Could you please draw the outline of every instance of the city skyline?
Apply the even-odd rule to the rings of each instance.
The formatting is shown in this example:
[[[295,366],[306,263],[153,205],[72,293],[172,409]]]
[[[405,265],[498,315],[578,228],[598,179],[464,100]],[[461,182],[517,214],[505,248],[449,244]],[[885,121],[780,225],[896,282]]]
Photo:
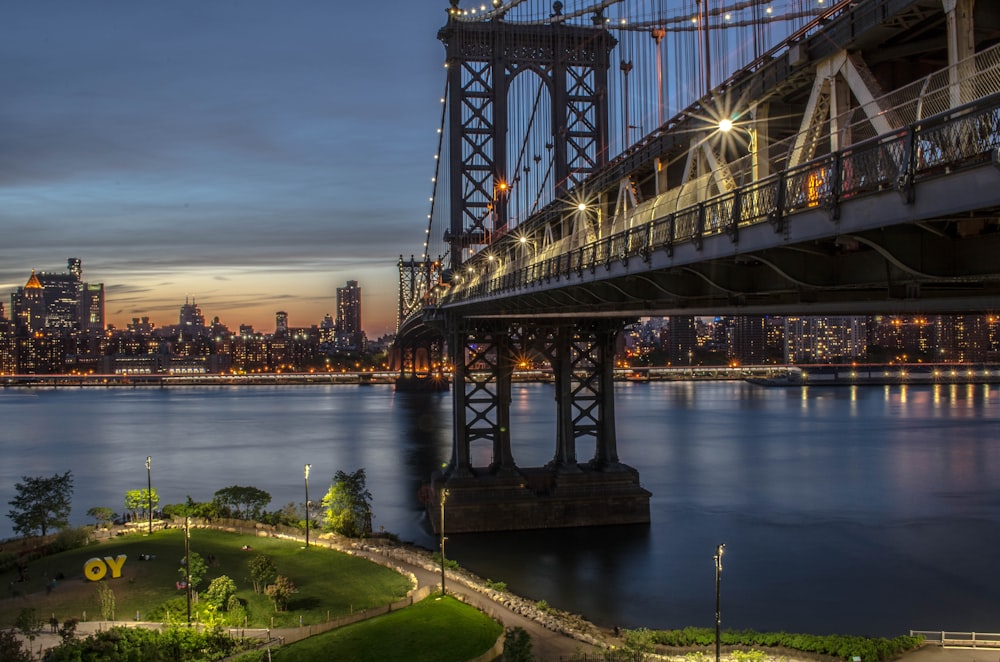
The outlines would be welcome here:
[[[287,311],[294,326],[309,326],[336,312],[336,288],[351,279],[365,286],[365,327],[373,337],[395,330],[398,254],[417,252],[424,238],[444,77],[444,50],[433,36],[444,23],[447,4],[391,3],[392,19],[376,30],[350,29],[367,20],[368,7],[309,2],[288,8],[254,1],[237,4],[182,2],[160,5],[58,3],[20,6],[7,12],[0,33],[0,83],[8,100],[0,114],[5,146],[0,153],[0,216],[7,231],[0,252],[0,292],[6,302],[34,271],[60,271],[66,257],[80,257],[86,266],[86,278],[106,284],[107,321],[121,328],[134,317],[148,316],[159,325],[172,323],[184,298],[194,297],[208,314],[228,324],[273,328],[275,311]]]

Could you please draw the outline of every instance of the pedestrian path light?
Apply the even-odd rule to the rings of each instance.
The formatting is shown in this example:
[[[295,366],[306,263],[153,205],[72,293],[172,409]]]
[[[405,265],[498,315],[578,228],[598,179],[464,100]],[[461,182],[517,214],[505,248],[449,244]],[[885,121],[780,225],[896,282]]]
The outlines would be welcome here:
[[[718,545],[714,558],[715,562],[715,592],[716,596],[715,623],[715,654],[716,662],[720,661],[720,636],[721,618],[720,595],[720,588],[722,568],[722,558],[724,553],[725,543]]]

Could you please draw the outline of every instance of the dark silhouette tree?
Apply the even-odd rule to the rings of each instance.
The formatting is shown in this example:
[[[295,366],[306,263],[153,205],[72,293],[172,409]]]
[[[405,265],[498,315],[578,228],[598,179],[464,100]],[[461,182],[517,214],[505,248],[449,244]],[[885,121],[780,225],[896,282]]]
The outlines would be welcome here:
[[[7,513],[13,525],[13,530],[25,537],[39,534],[43,536],[47,535],[50,529],[59,529],[67,526],[70,512],[73,487],[73,479],[71,470],[61,475],[56,474],[49,478],[23,476],[21,482],[15,484],[16,496],[8,502],[12,509]]]
[[[235,485],[215,491],[213,500],[217,505],[233,509],[237,518],[250,519],[258,519],[262,511],[271,501],[270,493],[252,486],[241,486]]]

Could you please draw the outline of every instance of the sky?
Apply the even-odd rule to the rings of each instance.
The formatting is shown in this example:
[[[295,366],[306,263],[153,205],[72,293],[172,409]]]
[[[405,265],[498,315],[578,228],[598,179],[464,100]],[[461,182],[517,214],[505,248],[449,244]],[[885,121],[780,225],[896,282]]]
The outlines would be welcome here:
[[[363,290],[363,326],[371,338],[395,330],[399,255],[420,254],[426,230],[444,82],[444,48],[435,35],[446,20],[447,0],[360,2],[321,0],[47,0],[5,4],[0,13],[0,296],[9,315],[10,292],[26,283],[32,270],[64,273],[68,257],[83,260],[84,281],[105,283],[107,321],[121,328],[134,317],[148,316],[159,325],[176,324],[181,304],[192,297],[209,320],[216,316],[233,330],[245,322],[264,332],[274,331],[274,312],[287,311],[290,326],[310,326],[335,313],[336,288],[356,279]]]

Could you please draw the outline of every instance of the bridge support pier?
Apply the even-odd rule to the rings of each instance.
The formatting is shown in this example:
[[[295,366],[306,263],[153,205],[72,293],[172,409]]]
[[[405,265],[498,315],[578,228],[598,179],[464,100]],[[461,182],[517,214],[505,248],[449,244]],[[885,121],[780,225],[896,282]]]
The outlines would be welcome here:
[[[432,476],[433,500],[428,507],[434,529],[439,531],[442,494],[447,490],[444,529],[452,533],[640,523],[649,523],[649,492],[641,487],[637,470],[619,462],[615,432],[613,371],[616,339],[625,321],[605,320],[594,322],[524,322],[467,320],[454,328],[448,342],[453,366],[454,432],[453,454],[447,469]],[[554,458],[544,467],[517,467],[511,448],[510,410],[511,380],[517,354],[546,358],[553,366],[557,420]],[[593,458],[583,463],[576,461],[579,442],[593,443]],[[479,467],[474,460],[473,443],[486,441],[490,446],[489,463],[479,449]]]

